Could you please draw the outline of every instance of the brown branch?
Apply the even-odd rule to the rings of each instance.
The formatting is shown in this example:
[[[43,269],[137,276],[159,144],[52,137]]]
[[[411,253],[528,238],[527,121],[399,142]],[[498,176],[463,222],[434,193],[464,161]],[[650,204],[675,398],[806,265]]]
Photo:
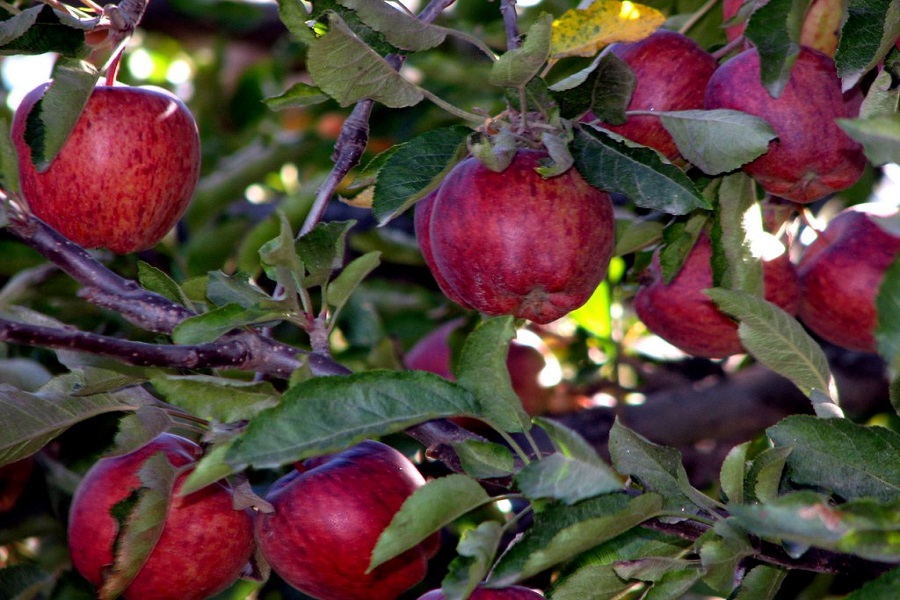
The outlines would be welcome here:
[[[175,368],[215,368],[225,366],[254,370],[285,379],[305,361],[315,375],[347,374],[348,370],[328,356],[296,348],[262,336],[251,330],[233,331],[211,344],[199,346],[178,346],[143,344],[81,332],[46,328],[26,329],[24,324],[8,321],[3,323],[0,335],[22,338],[20,343],[57,348],[77,349],[119,359],[130,364],[150,364]],[[51,228],[35,216],[14,208],[11,212],[8,229],[22,241],[40,253],[83,286],[78,295],[88,301],[121,314],[128,321],[145,330],[169,334],[185,319],[196,316],[195,312],[160,295],[144,289],[135,282],[121,277],[100,263],[88,252]],[[123,353],[101,351],[106,342],[123,349]]]

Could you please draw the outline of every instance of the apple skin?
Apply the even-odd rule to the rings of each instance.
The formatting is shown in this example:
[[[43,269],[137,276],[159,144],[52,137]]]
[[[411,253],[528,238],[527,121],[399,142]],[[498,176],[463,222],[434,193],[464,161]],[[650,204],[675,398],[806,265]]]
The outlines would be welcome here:
[[[21,496],[27,485],[32,473],[34,464],[34,458],[30,456],[23,459],[4,465],[0,469],[0,514],[11,511],[15,506]]]
[[[253,516],[249,510],[240,511],[233,508],[231,490],[222,483],[216,483],[187,496],[173,498],[161,537],[142,568],[122,596],[127,600],[203,600],[225,589],[240,577],[253,552]],[[185,467],[194,463],[201,455],[200,447],[185,438],[169,434],[162,434],[146,445],[125,455],[103,458],[91,467],[76,491],[69,514],[68,541],[72,561],[76,569],[95,586],[101,586],[103,572],[114,560],[113,548],[118,528],[117,521],[109,512],[114,506],[142,486],[137,473],[145,461],[157,452],[163,452],[174,467]],[[184,478],[188,473],[179,475],[175,485],[176,494]]]
[[[442,290],[451,300],[489,315],[511,315],[543,324],[556,320],[585,303],[605,276],[614,247],[614,220],[612,203],[608,194],[591,186],[573,169],[546,180],[534,170],[547,155],[539,150],[520,149],[503,173],[492,172],[474,157],[466,158],[454,167],[444,180],[433,198],[417,204],[419,239],[425,260]]]
[[[545,596],[535,591],[524,587],[516,586],[511,587],[491,589],[493,588],[477,587],[469,597],[469,600],[541,600]],[[419,597],[418,600],[445,600],[445,596],[440,589],[430,591]]]
[[[871,217],[872,213],[884,216],[897,213],[897,209],[867,205],[857,205],[841,212],[830,221],[825,230],[804,252],[798,265],[801,288],[801,302],[799,317],[803,323],[822,338],[841,347],[858,351],[874,353],[878,350],[874,334],[877,324],[876,299],[886,271],[900,251],[900,237],[895,237],[876,224]]]
[[[688,255],[680,271],[667,285],[663,282],[658,250],[654,255],[648,271],[648,281],[640,287],[634,299],[634,308],[639,318],[650,331],[691,355],[709,358],[720,358],[744,352],[737,330],[737,323],[719,310],[702,291],[713,287],[713,275],[711,266],[712,246],[706,233],[700,236]],[[792,314],[796,314],[800,301],[797,273],[786,253],[774,259],[763,263],[763,282],[766,299]]]
[[[714,57],[689,37],[672,31],[660,30],[639,42],[614,44],[610,50],[626,63],[635,72],[636,82],[627,110],[660,111],[672,111],[702,109],[707,84],[718,65]],[[643,115],[628,116],[626,123],[618,125],[603,124],[603,127],[637,143],[654,148],[673,161],[681,160],[681,156],[671,135],[666,131],[658,117]]]
[[[305,471],[296,470],[284,476],[273,485],[266,498],[274,507],[274,513],[260,514],[256,520],[256,537],[260,550],[273,569],[291,586],[320,600],[393,600],[425,577],[428,561],[438,549],[437,535],[367,573],[372,551],[379,537],[404,502],[424,481],[415,466],[398,451],[380,442],[368,440],[337,454],[304,463]]]
[[[31,159],[31,151],[24,139],[27,116],[50,84],[43,84],[26,95],[15,114],[11,134],[18,155],[21,190],[32,212],[68,238],[86,248],[104,247],[122,255],[153,247],[175,225],[187,208],[199,177],[201,156],[197,126],[188,108],[176,97],[162,91],[123,86],[99,86],[95,88],[70,137],[46,171],[38,172]]]
[[[526,412],[532,416],[538,416],[546,413],[553,390],[540,384],[540,374],[548,364],[540,349],[514,340],[510,343],[507,358],[507,364],[513,389],[519,397]],[[430,332],[417,341],[404,356],[404,362],[407,369],[427,371],[435,374],[452,381],[454,377],[451,367],[451,348],[449,342],[450,335],[463,324],[461,319],[455,319],[443,324]]]
[[[862,175],[866,162],[862,147],[841,130],[835,119],[851,116],[843,99],[840,82],[832,58],[803,46],[798,56],[782,94],[774,100],[760,82],[759,56],[756,49],[749,49],[728,60],[713,75],[706,90],[705,105],[709,110],[723,108],[743,111],[762,118],[770,124],[779,137],[770,142],[768,152],[743,166],[743,170],[752,177],[769,193],[799,203],[809,203],[853,185]]]

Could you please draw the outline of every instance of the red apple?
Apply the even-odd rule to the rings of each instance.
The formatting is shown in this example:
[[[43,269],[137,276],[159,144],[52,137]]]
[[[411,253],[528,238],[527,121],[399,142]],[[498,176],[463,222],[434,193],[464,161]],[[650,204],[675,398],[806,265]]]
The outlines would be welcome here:
[[[11,511],[15,506],[22,494],[32,474],[34,461],[33,457],[29,457],[4,465],[0,469],[0,514]]]
[[[667,284],[663,281],[658,252],[654,256],[648,272],[648,281],[639,288],[634,300],[634,307],[638,316],[650,331],[689,354],[709,358],[718,358],[744,352],[734,321],[719,310],[702,291],[713,287],[713,275],[711,265],[712,248],[708,235],[701,234],[676,276]],[[799,303],[799,290],[796,272],[786,253],[772,260],[763,263],[765,298],[792,314],[796,314]]]
[[[201,456],[200,447],[188,440],[171,434],[162,434],[146,445],[125,455],[103,458],[90,468],[76,491],[69,515],[68,540],[72,561],[76,569],[93,585],[101,586],[106,569],[113,563],[118,521],[111,513],[113,507],[142,486],[138,472],[143,463],[154,454],[163,452],[173,466],[188,469],[177,477],[173,497],[161,536],[145,563],[123,594],[127,600],[203,600],[228,587],[241,575],[254,550],[252,513],[233,509],[231,490],[224,483],[216,483],[184,497],[176,495],[192,464]]]
[[[12,127],[12,136],[17,152],[22,193],[33,213],[70,239],[87,248],[104,247],[118,253],[136,252],[154,246],[175,225],[188,206],[199,176],[200,160],[200,142],[196,123],[186,106],[173,95],[144,88],[99,86],[95,88],[70,137],[46,171],[40,173],[33,163],[31,150],[25,141],[26,118],[50,84],[43,84],[26,95],[16,112]]]
[[[800,203],[808,203],[851,186],[861,177],[866,161],[862,147],[848,136],[836,123],[836,119],[850,116],[842,96],[841,85],[832,58],[809,48],[802,48],[792,68],[789,81],[779,98],[772,98],[760,82],[759,54],[755,49],[747,50],[730,59],[715,72],[706,91],[705,106],[710,109],[724,108],[743,111],[765,119],[779,136],[770,143],[767,153],[743,166],[743,170],[757,180],[766,191],[774,195]]]
[[[875,217],[897,215],[897,209],[878,205],[859,205],[843,211],[831,220],[825,230],[805,251],[798,266],[801,288],[800,319],[813,331],[825,340],[849,349],[867,352],[876,352],[877,348],[874,334],[877,324],[876,298],[887,269],[900,252],[900,237],[893,236],[875,223]]]
[[[490,315],[508,314],[540,323],[556,320],[585,303],[605,275],[614,248],[614,222],[612,204],[608,194],[591,186],[573,169],[547,180],[534,170],[547,156],[543,151],[524,149],[518,151],[509,167],[499,173],[490,170],[472,156],[457,164],[445,178],[435,196],[417,204],[419,241],[424,257],[442,290],[452,300]]]
[[[738,15],[738,13],[746,0],[723,0],[723,23],[726,23]],[[743,34],[746,27],[746,22],[742,22],[730,26],[724,27],[726,37],[729,42],[734,41]]]
[[[518,586],[512,586],[504,588],[491,588],[479,587],[475,589],[469,597],[469,600],[539,600],[545,597],[536,591],[526,588]],[[432,590],[421,596],[417,600],[445,600],[445,596],[441,590]]]
[[[510,344],[507,356],[507,364],[512,386],[522,402],[524,410],[533,417],[546,413],[553,390],[540,383],[540,375],[547,365],[546,359],[541,350],[536,347],[513,340]],[[405,354],[404,361],[407,368],[431,372],[450,380],[454,379],[451,367],[451,350],[448,337],[463,323],[459,318],[443,324],[423,337]]]
[[[636,84],[627,111],[677,111],[703,108],[705,90],[708,82],[718,65],[715,59],[692,39],[676,32],[660,30],[639,42],[614,44],[611,50],[635,72]],[[682,159],[672,137],[663,126],[658,117],[645,115],[632,115],[621,125],[602,125],[607,129],[640,144],[654,148],[672,160]]]
[[[291,472],[276,482],[266,497],[276,511],[259,515],[256,522],[256,535],[261,552],[274,570],[288,583],[304,593],[321,600],[392,600],[424,578],[428,560],[437,550],[436,537],[413,548],[367,573],[372,551],[380,535],[409,496],[424,483],[424,479],[409,460],[398,451],[382,443],[368,440],[335,455],[300,465],[308,470]]]

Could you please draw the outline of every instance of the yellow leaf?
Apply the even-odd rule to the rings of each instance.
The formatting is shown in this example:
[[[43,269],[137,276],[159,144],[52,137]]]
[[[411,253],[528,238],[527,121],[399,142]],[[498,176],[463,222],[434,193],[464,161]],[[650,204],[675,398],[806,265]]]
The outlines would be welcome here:
[[[570,9],[553,23],[551,42],[551,57],[556,59],[571,56],[591,57],[605,46],[617,42],[633,42],[642,40],[651,34],[665,22],[665,15],[650,7],[628,1],[610,0],[597,0],[586,9]]]

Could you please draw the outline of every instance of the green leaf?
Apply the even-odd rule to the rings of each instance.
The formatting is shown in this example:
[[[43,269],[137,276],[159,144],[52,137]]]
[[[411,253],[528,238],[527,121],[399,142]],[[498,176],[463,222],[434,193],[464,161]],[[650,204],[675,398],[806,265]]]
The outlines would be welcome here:
[[[530,418],[524,410],[520,399],[512,387],[507,361],[509,343],[515,336],[512,316],[485,318],[467,337],[460,354],[455,375],[459,384],[473,394],[478,400],[482,408],[482,418],[492,425],[509,432],[527,431],[531,426]]]
[[[655,220],[635,219],[629,222],[620,232],[617,228],[615,256],[622,256],[636,252],[648,247],[657,242],[662,238],[662,234],[665,227],[663,223]]]
[[[559,106],[561,116],[565,118],[576,119],[590,112],[599,120],[614,125],[624,123],[627,118],[626,111],[636,83],[636,77],[630,67],[614,53],[610,52],[600,55],[590,66],[552,85],[550,89]]]
[[[787,475],[794,483],[830,489],[846,499],[868,497],[889,501],[900,499],[900,465],[894,458],[900,450],[900,435],[883,427],[859,425],[844,419],[818,419],[805,415],[794,415],[767,429],[768,436],[778,446],[793,448],[787,462]]]
[[[885,573],[876,579],[868,581],[861,587],[847,595],[843,600],[894,600],[898,589],[900,589],[900,568],[895,568]]]
[[[793,449],[792,447],[768,448],[758,454],[753,460],[747,473],[745,486],[751,501],[764,503],[773,501],[779,494],[782,477],[787,461]]]
[[[495,521],[486,521],[481,523],[474,529],[469,529],[463,532],[457,545],[458,556],[451,561],[447,574],[442,582],[441,588],[446,600],[461,600],[469,595],[485,577],[489,571],[500,544],[503,532],[501,524]]]
[[[687,569],[696,570],[700,565],[698,561],[680,558],[658,557],[649,557],[626,561],[620,561],[614,567],[617,574],[624,579],[633,579],[651,582],[661,581],[668,573]]]
[[[411,15],[390,5],[382,0],[336,0],[339,4],[355,12],[362,22],[383,35],[387,42],[399,49],[411,51],[420,51],[432,48],[442,43],[448,33],[445,29],[423,22]]]
[[[832,404],[818,404],[814,406],[820,417],[843,416],[836,403],[837,391],[825,355],[821,348],[794,318],[779,307],[757,296],[740,291],[715,288],[704,291],[722,311],[740,321],[739,334],[744,347],[756,359],[774,371],[788,378],[808,397],[816,390],[832,398]]]
[[[584,553],[563,570],[551,589],[551,597],[555,600],[618,600],[622,598],[625,591],[634,586],[634,582],[626,581],[620,578],[615,571],[615,565],[620,562],[650,557],[674,557],[683,555],[690,544],[685,540],[642,528],[634,528]]]
[[[737,169],[768,151],[769,144],[777,135],[768,123],[761,118],[739,111],[727,109],[689,110],[657,113],[663,125],[672,136],[683,157],[709,175],[717,175]]]
[[[714,264],[714,284],[729,289],[740,290],[762,297],[764,290],[762,261],[774,246],[780,245],[781,251],[786,251],[778,240],[764,231],[762,210],[755,197],[755,189],[752,179],[742,173],[724,177],[719,187],[715,221],[711,236],[714,262],[720,256],[724,257],[725,268],[720,277]]]
[[[472,510],[492,501],[490,497],[480,484],[470,477],[460,474],[452,474],[430,481],[418,489],[405,501],[388,526],[381,534],[373,550],[369,571],[422,542],[430,535]]]
[[[118,422],[118,429],[114,441],[116,455],[124,454],[139,449],[161,434],[168,431],[175,422],[167,411],[161,406],[142,406],[133,413],[124,415]]]
[[[472,439],[459,442],[453,442],[452,445],[459,458],[463,469],[465,473],[476,479],[483,479],[508,476],[514,472],[515,467],[513,454],[506,446],[476,439]]]
[[[624,482],[606,465],[601,466],[594,462],[584,462],[574,458],[567,457],[559,453],[554,453],[527,465],[516,475],[516,482],[520,490],[530,499],[558,499],[570,505],[589,498],[613,492],[622,491]]]
[[[837,124],[852,138],[863,145],[866,156],[876,166],[900,162],[900,113],[857,119],[838,119]]]
[[[669,284],[679,272],[709,220],[711,215],[704,211],[694,211],[686,220],[682,219],[676,220],[664,228],[663,233],[664,246],[660,249],[660,263],[664,281]]]
[[[275,303],[268,294],[252,281],[250,276],[244,273],[237,273],[233,275],[228,275],[220,271],[213,271],[208,274],[205,295],[212,303],[220,306],[232,303],[248,309],[269,303],[274,305]]]
[[[719,479],[722,492],[727,500],[732,503],[739,504],[745,502],[745,479],[746,465],[751,445],[751,442],[745,442],[733,447],[726,456],[721,466]]]
[[[85,49],[84,27],[75,18],[68,18],[53,10],[47,4],[41,4],[11,15],[6,9],[0,8],[0,13],[7,16],[0,24],[0,55],[11,55],[26,54],[33,55],[54,52],[66,57],[75,57],[83,54]]]
[[[98,73],[92,65],[83,61],[61,58],[54,67],[52,75],[52,83],[28,115],[26,122],[25,139],[32,151],[32,161],[39,171],[45,171],[61,149],[72,131],[91,95],[97,81]]]
[[[270,408],[278,404],[280,397],[270,382],[248,382],[220,377],[201,375],[180,376],[170,375],[162,375],[151,379],[151,383],[167,402],[184,409],[198,417],[223,423],[229,423],[251,418],[263,410]]]
[[[5,384],[0,384],[0,422],[7,424],[0,428],[0,466],[10,463],[33,454],[75,424],[104,413],[136,410],[128,390],[84,396],[73,396],[71,386],[72,377],[63,377],[50,382],[36,393],[29,393]]]
[[[892,47],[900,35],[900,8],[893,0],[850,0],[847,17],[842,28],[838,48],[835,57],[838,73],[843,82],[844,89],[849,89],[866,73],[876,66]]]
[[[324,102],[330,99],[328,95],[322,92],[318,87],[301,82],[294,84],[280,95],[269,97],[264,99],[264,103],[272,110],[278,111],[290,108],[306,107],[316,105]]]
[[[187,307],[191,306],[190,302],[181,288],[167,273],[143,261],[138,260],[138,279],[142,287],[149,291],[154,292],[174,302]]]
[[[233,439],[223,440],[217,439],[215,445],[205,450],[203,457],[184,480],[179,491],[180,496],[188,495],[228,476],[233,474],[234,470],[227,462],[227,456],[232,443]]]
[[[733,596],[733,600],[774,600],[783,582],[787,575],[787,571],[768,565],[757,565],[747,572]]]
[[[900,77],[900,49],[885,57],[882,68],[870,85],[860,108],[859,117],[865,118],[892,115],[900,109],[900,86],[894,86],[893,82]]]
[[[608,446],[613,466],[618,472],[636,479],[646,490],[657,492],[664,497],[667,509],[681,510],[686,508],[692,510],[698,507],[712,514],[719,507],[717,502],[691,486],[681,458],[681,454],[678,450],[655,444],[624,426],[617,419],[610,431]]]
[[[762,6],[758,6],[750,18],[744,33],[753,43],[759,52],[762,84],[773,98],[780,96],[790,76],[790,71],[800,51],[799,41],[803,18],[810,0],[771,0]]]
[[[391,149],[390,154],[378,171],[373,200],[373,213],[379,224],[383,225],[412,206],[417,201],[432,191],[445,173],[465,156],[465,140],[472,130],[463,126],[453,126],[429,131]]]
[[[683,598],[694,586],[702,578],[702,573],[699,568],[685,568],[670,571],[663,575],[659,581],[655,582],[645,595],[643,596],[642,600],[677,600]]]
[[[542,13],[534,22],[529,29],[524,42],[521,47],[509,51],[500,56],[497,61],[493,63],[488,79],[491,84],[502,87],[521,87],[538,75],[550,56],[550,44],[553,16],[547,13]]]
[[[296,252],[303,265],[305,272],[301,279],[302,286],[307,289],[314,286],[322,286],[328,281],[334,271],[340,268],[343,264],[347,234],[355,224],[355,221],[345,221],[320,222],[310,231],[298,239],[296,243]]]
[[[245,309],[236,304],[227,304],[202,314],[186,319],[177,325],[172,334],[172,338],[175,343],[181,345],[195,345],[211,343],[227,333],[237,328],[250,325],[275,322],[289,318],[289,314],[286,310]]]
[[[316,41],[316,37],[311,27],[307,24],[310,18],[310,15],[302,3],[295,0],[277,0],[278,4],[278,12],[280,20],[294,36],[307,45],[313,45]]]
[[[605,461],[600,457],[595,448],[591,445],[576,431],[566,426],[557,420],[542,417],[538,417],[533,420],[548,436],[557,450],[565,457],[574,459],[584,463],[600,467],[608,467]]]
[[[104,600],[117,599],[133,580],[143,566],[160,537],[164,527],[175,482],[176,470],[168,460],[164,453],[160,452],[147,459],[138,472],[142,485],[138,492],[138,500],[131,508],[125,521],[124,528],[118,531],[115,546],[116,550],[114,563],[104,574],[103,583],[99,591],[99,597]]]
[[[735,575],[744,559],[756,553],[745,531],[737,526],[730,520],[719,520],[713,529],[716,535],[706,536],[698,541],[700,548],[699,553],[704,574],[703,579],[706,584],[724,595],[728,594],[734,586]]]
[[[321,90],[345,108],[363,99],[371,99],[390,108],[400,108],[412,106],[424,99],[424,95],[420,89],[405,79],[389,64],[355,35],[339,15],[329,11],[325,16],[329,30],[311,46],[307,55],[307,67],[311,77]],[[339,64],[342,68],[333,68]]]
[[[419,371],[398,372],[373,370],[344,376],[320,377],[306,381],[286,391],[280,405],[256,415],[241,437],[237,439],[228,455],[229,462],[234,466],[252,465],[262,468],[273,467],[310,457],[342,450],[362,440],[398,432],[418,423],[438,418],[461,415],[478,417],[481,411],[478,401],[465,389],[430,373]]]
[[[592,128],[583,128],[576,132],[572,148],[576,167],[586,181],[597,188],[626,195],[638,206],[678,215],[687,213],[697,208],[711,209],[710,204],[696,188],[691,180],[676,166],[667,162],[656,151],[642,147],[637,147],[608,132]]]
[[[18,172],[18,159],[17,152],[10,136],[10,125],[8,120],[4,118],[0,118],[0,184],[7,193],[20,193],[20,186]],[[4,207],[0,204],[0,229],[6,224],[3,215]]]
[[[327,287],[326,299],[328,304],[338,310],[346,303],[352,293],[358,286],[373,270],[379,266],[381,253],[374,251],[358,257],[349,263],[334,280],[329,283]]]
[[[496,564],[488,581],[491,587],[501,587],[514,584],[570,559],[587,550],[619,535],[658,515],[663,510],[663,500],[658,494],[645,494],[632,498],[619,494],[608,494],[572,505],[554,504],[535,515],[534,525],[515,543],[510,546]]]
[[[836,505],[829,499],[813,492],[804,491],[782,496],[768,504],[751,504],[729,507],[735,520],[753,534],[769,539],[816,547],[856,555],[865,559],[887,562],[900,562],[900,542],[897,538],[897,532],[900,528],[900,502],[880,503],[871,499],[856,500]]]

